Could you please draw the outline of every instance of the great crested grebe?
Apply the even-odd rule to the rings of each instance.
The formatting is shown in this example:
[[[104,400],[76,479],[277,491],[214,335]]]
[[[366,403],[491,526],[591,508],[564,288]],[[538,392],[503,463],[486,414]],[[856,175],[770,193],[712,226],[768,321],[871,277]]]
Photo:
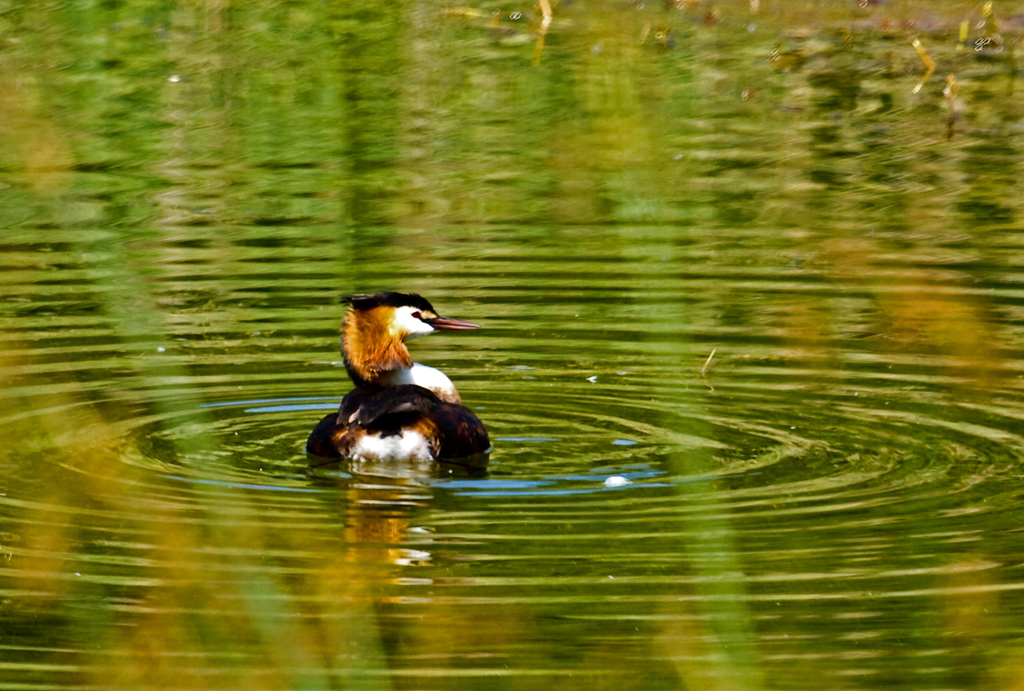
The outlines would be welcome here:
[[[355,295],[344,299],[350,305],[341,325],[341,347],[345,366],[356,387],[344,397],[338,412],[325,416],[309,436],[306,449],[309,454],[330,458],[344,457],[359,460],[443,460],[470,456],[488,451],[490,445],[486,429],[474,413],[464,406],[451,380],[439,370],[412,362],[405,341],[440,330],[463,330],[480,328],[470,322],[438,316],[429,302],[418,295],[383,292],[373,295]]]

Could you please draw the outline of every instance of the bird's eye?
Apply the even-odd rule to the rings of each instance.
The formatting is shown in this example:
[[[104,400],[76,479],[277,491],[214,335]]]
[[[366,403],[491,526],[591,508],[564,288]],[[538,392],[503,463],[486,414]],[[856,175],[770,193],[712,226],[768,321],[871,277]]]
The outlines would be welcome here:
[[[420,311],[416,311],[411,314],[412,318],[417,319],[422,319]]]

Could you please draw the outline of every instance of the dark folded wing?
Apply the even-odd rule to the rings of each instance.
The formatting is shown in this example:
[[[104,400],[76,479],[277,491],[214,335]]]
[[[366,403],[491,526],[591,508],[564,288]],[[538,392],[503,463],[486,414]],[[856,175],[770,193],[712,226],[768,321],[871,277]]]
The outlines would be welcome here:
[[[395,430],[415,419],[429,413],[440,403],[440,399],[431,391],[416,385],[402,385],[380,389],[360,387],[349,393],[343,400],[338,418],[338,425],[347,425],[356,424],[366,429],[388,431]]]
[[[456,458],[481,454],[490,448],[489,438],[485,426],[474,413],[464,406],[446,403],[441,403],[433,410],[431,418],[440,431],[441,441],[440,458]]]
[[[335,438],[338,432],[337,415],[333,413],[324,417],[313,430],[307,441],[306,452],[320,457],[331,458],[339,457],[340,453],[335,446]]]

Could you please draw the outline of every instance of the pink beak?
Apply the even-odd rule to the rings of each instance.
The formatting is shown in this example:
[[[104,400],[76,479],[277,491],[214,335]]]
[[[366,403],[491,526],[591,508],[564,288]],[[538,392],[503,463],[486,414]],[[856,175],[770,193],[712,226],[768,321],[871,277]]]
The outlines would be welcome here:
[[[479,325],[470,322],[451,318],[438,317],[424,321],[434,328],[440,330],[468,330],[480,328]]]

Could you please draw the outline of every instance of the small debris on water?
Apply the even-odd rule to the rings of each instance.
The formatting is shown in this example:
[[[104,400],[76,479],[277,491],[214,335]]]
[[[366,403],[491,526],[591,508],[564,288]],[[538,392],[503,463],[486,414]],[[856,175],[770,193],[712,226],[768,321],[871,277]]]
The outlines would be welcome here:
[[[706,373],[717,351],[717,348],[714,348],[709,355],[705,362],[700,371],[700,372],[703,377]]]

